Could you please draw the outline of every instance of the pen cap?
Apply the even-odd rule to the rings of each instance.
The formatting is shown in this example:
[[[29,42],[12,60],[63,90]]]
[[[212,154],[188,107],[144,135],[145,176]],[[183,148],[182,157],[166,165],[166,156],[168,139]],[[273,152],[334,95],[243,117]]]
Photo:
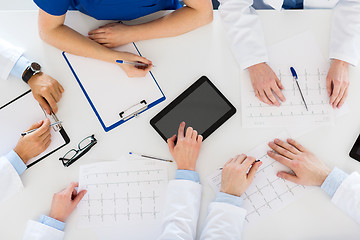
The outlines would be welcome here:
[[[297,79],[298,79],[297,74],[294,68],[292,67],[290,67],[291,72],[294,78],[295,77]]]

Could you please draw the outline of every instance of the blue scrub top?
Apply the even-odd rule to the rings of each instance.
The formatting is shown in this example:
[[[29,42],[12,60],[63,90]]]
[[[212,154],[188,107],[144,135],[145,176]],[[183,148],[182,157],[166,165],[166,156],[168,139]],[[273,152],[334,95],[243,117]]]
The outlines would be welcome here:
[[[182,7],[178,0],[34,0],[34,3],[41,9],[51,15],[60,16],[65,14],[69,10],[77,10],[98,20],[131,20],[162,10],[175,10]]]

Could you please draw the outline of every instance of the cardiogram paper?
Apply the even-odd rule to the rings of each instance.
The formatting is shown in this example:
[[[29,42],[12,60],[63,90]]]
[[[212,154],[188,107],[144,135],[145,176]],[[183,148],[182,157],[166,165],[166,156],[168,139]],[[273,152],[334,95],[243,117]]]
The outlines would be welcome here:
[[[168,179],[167,168],[166,164],[155,161],[134,160],[133,158],[127,159],[123,157],[117,161],[100,162],[94,164],[84,165],[80,167],[79,183],[79,189],[86,189],[87,193],[80,203],[78,217],[80,227],[95,227],[99,228],[106,227],[114,227],[126,231],[129,224],[136,225],[139,229],[148,224],[153,224],[160,225],[160,218],[164,201]]]
[[[246,209],[247,213],[245,218],[244,227],[248,227],[265,217],[278,211],[299,197],[304,193],[306,188],[303,186],[295,184],[277,177],[276,174],[279,171],[290,171],[290,169],[272,159],[267,155],[267,151],[271,149],[266,144],[263,144],[254,149],[247,154],[248,156],[252,156],[262,161],[262,164],[255,176],[254,180],[245,193],[241,197],[244,199],[242,207]],[[207,177],[208,182],[212,189],[216,192],[220,191],[221,185],[221,171],[219,169],[211,175]],[[285,140],[287,138],[281,138]]]
[[[242,84],[241,90],[242,96],[242,121],[243,127],[269,127],[292,126],[314,126],[331,125],[334,121],[334,111],[329,104],[329,98],[326,87],[326,78],[329,67],[329,63],[323,57],[311,33],[307,32],[297,36],[287,39],[269,48],[269,64],[282,83],[285,89],[282,91],[286,99],[285,103],[281,103],[281,107],[270,106],[262,102],[256,97],[248,73]],[[291,74],[290,67],[294,67],[298,76],[298,81],[309,109],[309,112],[306,109],[297,86]]]

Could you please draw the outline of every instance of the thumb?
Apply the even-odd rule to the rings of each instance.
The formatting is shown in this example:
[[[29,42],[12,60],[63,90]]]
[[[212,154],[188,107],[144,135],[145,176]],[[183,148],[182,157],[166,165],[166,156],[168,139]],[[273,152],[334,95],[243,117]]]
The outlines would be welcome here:
[[[84,190],[80,191],[74,199],[73,202],[75,205],[79,205],[78,204],[85,195],[87,192],[87,190]]]
[[[46,110],[46,113],[50,115],[51,113],[51,109],[49,105],[42,96],[38,96],[34,98],[39,102],[39,103],[42,109],[43,108],[45,112]]]
[[[30,128],[25,131],[28,131],[41,127],[44,121],[42,120],[36,123],[32,124]]]
[[[280,172],[279,173],[278,171],[277,176],[285,180],[287,180],[295,183],[298,184],[299,180],[298,182],[298,177],[292,174],[282,171]]]

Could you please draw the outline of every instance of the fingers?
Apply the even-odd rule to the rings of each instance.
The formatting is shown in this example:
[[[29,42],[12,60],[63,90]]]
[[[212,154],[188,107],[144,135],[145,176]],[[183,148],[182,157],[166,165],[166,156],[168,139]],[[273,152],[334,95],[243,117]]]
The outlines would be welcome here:
[[[272,151],[269,151],[267,152],[268,156],[269,156],[280,163],[290,168],[291,168],[291,160],[283,156]]]
[[[49,92],[47,92],[47,93],[43,95],[43,96],[49,104],[54,113],[57,113],[58,107],[57,108],[57,103],[55,99],[51,93]]]
[[[278,77],[276,76],[275,80],[278,87],[282,90],[284,89],[284,87]],[[284,100],[285,102],[285,98],[283,95]],[[280,90],[281,96],[282,94]],[[280,97],[278,94],[277,95]],[[281,98],[280,99],[283,101]]]
[[[78,204],[85,195],[87,192],[86,190],[83,190],[79,192],[73,200],[75,205],[79,205]]]
[[[347,90],[347,87],[345,86],[343,86],[340,91],[339,95],[338,96],[335,100],[333,105],[334,109],[336,106],[337,108],[339,104],[344,95],[346,90]]]
[[[333,104],[340,93],[340,83],[333,83],[334,85],[334,87],[331,95],[329,104],[332,105],[333,105]]]
[[[39,103],[42,109],[44,109],[44,110],[49,116],[51,113],[51,109],[47,102],[46,103],[45,99],[40,95],[36,96],[35,98]]]
[[[293,139],[287,139],[287,142],[295,147],[300,151],[302,152],[306,152],[308,150],[299,143]]]
[[[269,105],[273,105],[273,103],[269,100],[267,96],[263,90],[259,90],[259,92],[260,100],[265,103]]]
[[[185,126],[185,122],[181,122],[181,123],[178,130],[178,139],[181,139],[185,137],[184,132]]]
[[[101,33],[105,33],[105,28],[104,27],[106,26],[103,26],[101,27],[88,32],[89,37],[92,35],[100,34]]]
[[[197,140],[198,132],[195,130],[193,130],[192,135],[191,137],[194,142],[198,141]]]
[[[280,103],[278,102],[271,89],[267,89],[266,88],[265,93],[268,99],[270,99],[270,100],[272,103],[272,105],[279,106],[280,106]]]
[[[38,130],[37,130],[32,134],[35,134],[39,136],[44,136],[42,135],[47,134],[47,132],[50,132],[50,121],[49,119],[45,119],[45,120]]]
[[[286,180],[293,182],[297,184],[299,184],[298,179],[298,177],[292,174],[282,171],[283,172],[278,172],[277,175],[279,177]]]
[[[197,139],[197,143],[201,144],[203,140],[203,136],[202,135],[198,135]]]
[[[71,196],[76,187],[80,186],[79,185],[78,182],[71,182],[70,184],[65,190],[66,193]]]
[[[284,142],[279,139],[276,139],[274,140],[275,144],[276,144],[280,146],[290,152],[294,154],[298,154],[300,153],[298,149],[290,144],[286,142]]]
[[[62,85],[59,83],[58,82],[58,87],[60,92],[63,93],[64,93],[64,89]]]
[[[253,181],[254,178],[256,173],[261,165],[262,165],[262,162],[256,162],[256,163],[252,165],[248,173],[248,179],[251,181]]]
[[[192,127],[188,127],[186,131],[185,137],[188,141],[189,140],[192,138],[193,128]]]
[[[242,164],[247,157],[245,154],[242,154],[238,155],[235,157],[233,162],[238,164]]]
[[[346,89],[343,96],[340,101],[338,105],[338,108],[341,108],[343,105],[348,95],[348,88],[346,88]]]
[[[272,87],[272,91],[277,95],[282,102],[285,102],[286,100],[286,99],[283,94],[281,90],[282,89],[284,89],[283,85],[282,87],[282,84],[280,88],[279,83],[281,84],[281,83],[279,79],[276,76],[276,84]]]
[[[254,157],[252,157],[248,156],[250,157],[245,158],[242,163],[243,164],[247,171],[250,167],[256,160]]]
[[[291,152],[279,145],[278,144],[278,143],[271,142],[267,145],[277,153],[289,159],[293,160],[295,157],[295,155]]]
[[[149,60],[143,57],[135,55],[136,57],[136,61],[138,61],[142,63],[144,63],[150,65],[153,63]]]
[[[169,148],[170,153],[173,154],[173,152],[175,145],[176,135],[174,134],[171,138],[167,139],[167,143]]]

